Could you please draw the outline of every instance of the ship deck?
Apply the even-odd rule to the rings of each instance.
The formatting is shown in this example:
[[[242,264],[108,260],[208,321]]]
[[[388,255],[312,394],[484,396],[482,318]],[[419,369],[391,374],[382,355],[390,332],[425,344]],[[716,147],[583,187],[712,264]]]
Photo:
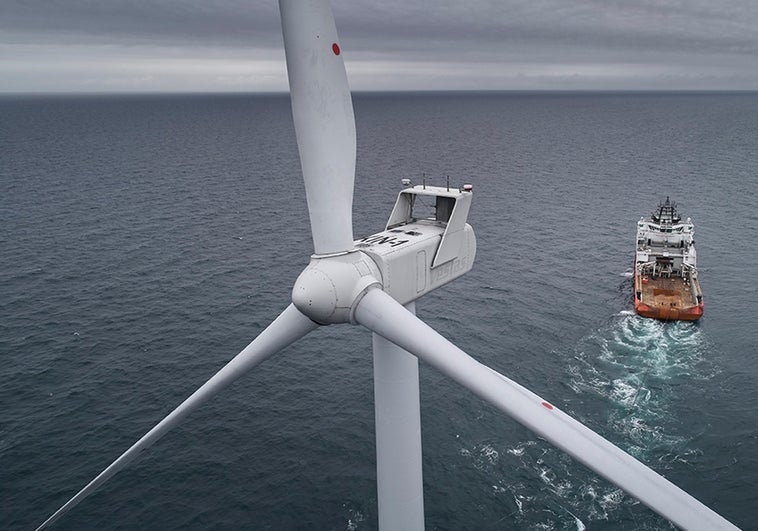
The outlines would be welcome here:
[[[694,296],[691,284],[681,277],[658,277],[654,278],[648,277],[638,277],[634,291],[640,292],[640,296],[635,298],[635,307],[642,316],[668,320],[683,319],[696,319],[703,313],[697,311],[698,303]]]

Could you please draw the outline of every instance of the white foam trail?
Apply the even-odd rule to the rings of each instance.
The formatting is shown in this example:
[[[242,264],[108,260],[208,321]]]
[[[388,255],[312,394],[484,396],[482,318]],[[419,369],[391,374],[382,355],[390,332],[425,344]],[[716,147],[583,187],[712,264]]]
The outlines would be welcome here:
[[[601,409],[595,412],[596,422],[605,423],[609,433],[619,434],[622,447],[640,460],[655,459],[661,469],[671,468],[675,462],[685,462],[697,449],[688,448],[690,439],[670,431],[675,423],[670,420],[676,398],[675,389],[668,383],[697,378],[706,357],[708,344],[700,328],[690,323],[664,323],[639,317],[632,311],[626,311],[564,353],[567,364],[567,385],[579,396],[598,396]],[[518,525],[528,523],[531,529],[577,528],[584,531],[594,523],[607,520],[624,507],[636,503],[616,488],[576,474],[557,452],[541,440],[528,440],[502,447],[486,442],[460,449],[459,453],[476,469],[491,475],[494,494],[514,503],[512,515]],[[502,474],[507,461],[507,469],[522,471],[531,477],[539,477],[540,503],[531,503],[534,484],[524,485],[516,479],[520,474]],[[608,407],[603,413],[602,404]]]
[[[620,434],[625,442],[621,447],[643,461],[655,455],[663,468],[669,467],[676,461],[684,461],[695,449],[687,447],[692,443],[688,437],[671,431],[676,424],[672,418],[677,398],[675,384],[681,382],[689,383],[712,376],[713,370],[708,362],[711,348],[703,332],[696,324],[684,322],[666,323],[641,317],[631,310],[622,310],[610,323],[584,338],[572,349],[566,353],[568,385],[578,395],[598,396],[607,408],[605,421],[610,432]],[[586,520],[595,521],[621,503],[622,493],[597,494],[597,505],[592,502],[586,512],[576,512]],[[593,506],[599,513],[593,514]],[[587,501],[587,492],[582,499]]]

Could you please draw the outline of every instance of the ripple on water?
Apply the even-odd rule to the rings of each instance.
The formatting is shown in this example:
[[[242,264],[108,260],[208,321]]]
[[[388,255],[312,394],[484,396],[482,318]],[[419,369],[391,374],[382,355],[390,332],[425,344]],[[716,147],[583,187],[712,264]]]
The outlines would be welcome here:
[[[644,459],[659,452],[686,453],[688,440],[667,428],[676,424],[676,409],[681,385],[708,379],[715,374],[714,365],[706,358],[711,345],[697,324],[684,322],[666,323],[631,315],[620,315],[607,325],[582,340],[570,353],[568,373],[570,388],[579,395],[589,394],[599,397],[608,407],[605,423],[612,433],[620,434],[620,439],[627,442],[627,450],[638,458]]]

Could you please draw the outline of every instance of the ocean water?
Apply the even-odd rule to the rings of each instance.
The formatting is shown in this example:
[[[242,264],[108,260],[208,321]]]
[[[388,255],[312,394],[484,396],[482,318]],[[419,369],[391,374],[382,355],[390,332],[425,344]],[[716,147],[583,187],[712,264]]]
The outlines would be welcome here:
[[[473,356],[544,396],[744,529],[754,528],[758,495],[758,317],[756,278],[758,215],[758,94],[558,93],[358,94],[354,97],[358,139],[354,234],[368,235],[383,229],[403,177],[435,184],[474,184],[474,201],[469,220],[477,235],[478,255],[472,272],[416,302],[418,315]],[[288,304],[292,284],[313,251],[287,95],[193,96],[1,97],[0,108],[0,529],[31,529],[47,517],[239,351]],[[55,529],[373,529],[377,527],[370,334],[356,326],[324,327],[252,371],[201,409],[59,521]],[[422,363],[421,380],[426,524],[428,529],[670,529],[669,523],[464,389]],[[695,223],[706,315],[697,323],[662,323],[633,316],[630,278],[636,222],[668,194]]]

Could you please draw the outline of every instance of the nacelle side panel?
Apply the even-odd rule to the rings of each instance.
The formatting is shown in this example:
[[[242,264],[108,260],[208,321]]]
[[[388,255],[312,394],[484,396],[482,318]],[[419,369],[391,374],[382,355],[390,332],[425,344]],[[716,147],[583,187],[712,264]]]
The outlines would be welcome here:
[[[451,258],[436,267],[432,267],[432,262],[437,254],[445,231],[445,225],[422,220],[378,233],[355,241],[355,248],[369,256],[375,262],[381,273],[384,291],[402,304],[410,302],[471,270],[476,252],[476,241],[473,229],[466,223],[455,239],[455,250],[448,250]]]

